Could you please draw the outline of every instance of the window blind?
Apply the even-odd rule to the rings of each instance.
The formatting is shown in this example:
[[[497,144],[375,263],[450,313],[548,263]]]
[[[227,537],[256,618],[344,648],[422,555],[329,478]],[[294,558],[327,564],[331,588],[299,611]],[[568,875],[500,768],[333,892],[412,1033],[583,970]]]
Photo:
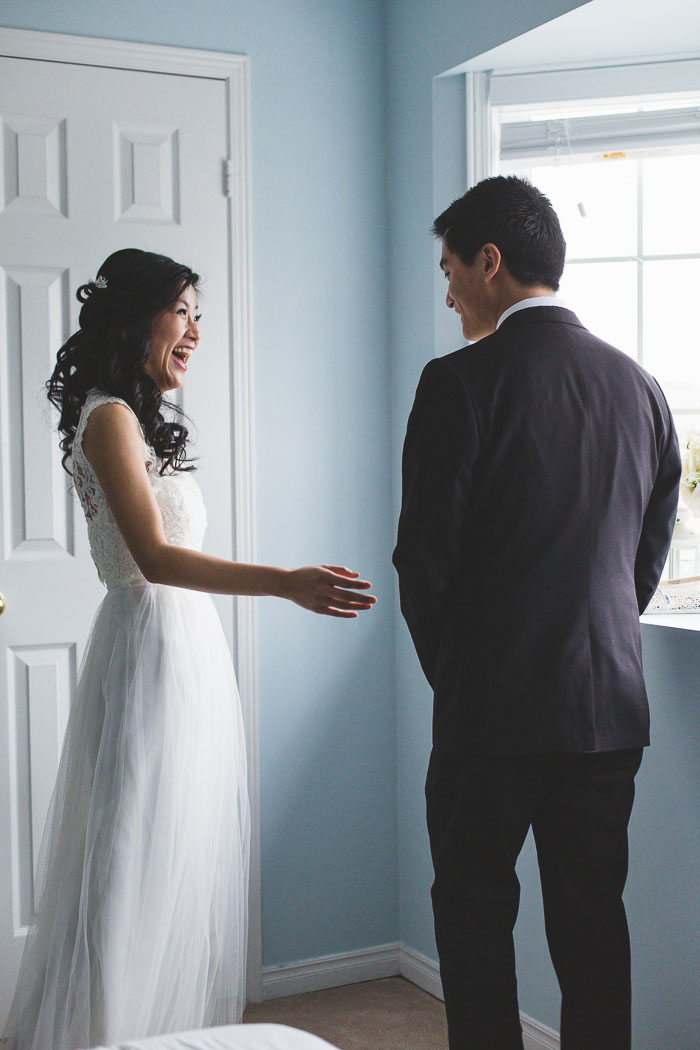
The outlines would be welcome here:
[[[546,156],[552,157],[573,154],[594,154],[694,144],[700,143],[700,107],[687,107],[677,109],[525,121],[501,125],[500,155],[502,160],[513,161]]]

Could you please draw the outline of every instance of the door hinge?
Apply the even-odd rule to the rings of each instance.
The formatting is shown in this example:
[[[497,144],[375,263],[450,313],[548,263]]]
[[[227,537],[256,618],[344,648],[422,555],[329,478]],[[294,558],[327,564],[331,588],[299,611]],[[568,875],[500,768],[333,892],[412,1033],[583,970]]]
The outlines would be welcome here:
[[[231,184],[234,172],[233,169],[233,162],[229,159],[225,159],[223,162],[223,192],[225,197],[230,198],[231,196]]]

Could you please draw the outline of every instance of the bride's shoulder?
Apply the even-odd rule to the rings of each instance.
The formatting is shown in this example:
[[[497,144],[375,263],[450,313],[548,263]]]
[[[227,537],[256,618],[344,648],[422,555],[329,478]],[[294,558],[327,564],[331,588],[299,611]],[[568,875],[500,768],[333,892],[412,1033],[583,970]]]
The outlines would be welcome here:
[[[89,391],[83,404],[80,415],[79,429],[84,431],[89,427],[92,432],[97,425],[101,426],[117,424],[123,426],[127,420],[134,426],[141,427],[137,417],[130,405],[124,400],[119,397],[94,389]]]
[[[136,440],[143,446],[143,433],[136,415],[128,404],[122,399],[96,391],[91,391],[87,397],[82,410],[78,437],[81,446],[88,459],[92,459],[91,452],[101,446],[107,447],[117,442],[127,441],[130,443]]]
[[[91,405],[85,419],[84,432],[92,434],[99,432],[117,431],[138,432],[142,437],[142,431],[137,417],[129,405],[120,399],[101,400]]]

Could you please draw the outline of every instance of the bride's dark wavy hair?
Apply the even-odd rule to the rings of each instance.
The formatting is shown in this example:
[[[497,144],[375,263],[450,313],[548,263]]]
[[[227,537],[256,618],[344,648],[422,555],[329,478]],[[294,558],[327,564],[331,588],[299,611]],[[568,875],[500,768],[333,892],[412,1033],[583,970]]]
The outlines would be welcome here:
[[[150,339],[154,318],[178,300],[188,287],[196,288],[200,277],[189,268],[167,257],[138,249],[122,249],[110,255],[101,266],[95,279],[78,288],[76,295],[82,306],[79,316],[79,328],[58,351],[55,368],[46,385],[48,398],[60,412],[59,428],[63,467],[67,472],[80,413],[89,391],[94,388],[122,399],[132,408],[142,426],[146,442],[153,448],[161,463],[160,472],[192,470],[187,457],[188,428],[183,423],[184,415],[177,405],[164,400],[155,382],[143,369],[150,355]],[[168,422],[162,414],[163,407],[176,418]]]

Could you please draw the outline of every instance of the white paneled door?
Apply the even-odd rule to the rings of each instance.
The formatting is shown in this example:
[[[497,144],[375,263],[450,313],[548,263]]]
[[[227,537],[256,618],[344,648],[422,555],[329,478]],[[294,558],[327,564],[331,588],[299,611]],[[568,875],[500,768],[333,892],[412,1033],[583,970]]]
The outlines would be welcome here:
[[[209,508],[208,550],[227,556],[232,553],[231,328],[231,258],[225,178],[230,123],[226,80],[29,58],[0,57],[0,496],[0,588],[6,604],[0,619],[0,1028],[8,1007],[26,931],[35,904],[33,876],[71,698],[90,622],[104,593],[91,562],[82,515],[67,475],[61,469],[53,414],[43,390],[58,348],[77,324],[76,287],[94,276],[103,258],[120,247],[139,247],[169,255],[202,273],[202,341],[189,372],[183,406],[195,423],[200,482]],[[230,639],[232,628],[231,601],[222,600],[219,607]]]

